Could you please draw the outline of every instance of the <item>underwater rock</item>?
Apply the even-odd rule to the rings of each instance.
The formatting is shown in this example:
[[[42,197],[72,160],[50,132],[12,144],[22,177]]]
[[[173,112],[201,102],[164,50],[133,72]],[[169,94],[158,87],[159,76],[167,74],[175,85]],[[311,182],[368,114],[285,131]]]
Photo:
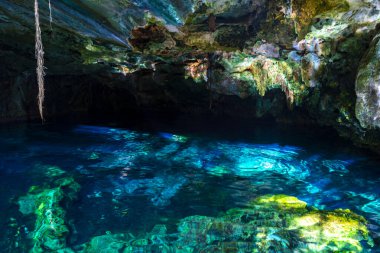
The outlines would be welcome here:
[[[313,166],[306,161],[298,159],[302,150],[295,147],[287,146],[282,147],[278,145],[237,145],[235,146],[222,144],[217,148],[228,157],[232,164],[229,169],[230,172],[242,177],[252,177],[258,174],[266,173],[270,174],[275,173],[283,175],[292,180],[302,180],[310,176],[309,166]]]
[[[181,176],[167,176],[157,176],[151,179],[134,179],[129,181],[124,185],[124,189],[127,194],[132,194],[137,192],[141,192],[145,195],[149,196],[152,203],[156,206],[166,206],[170,204],[170,199],[173,198],[182,187],[183,185],[187,183],[187,179]]]
[[[251,145],[245,144],[215,143],[206,148],[200,143],[196,141],[187,141],[187,145],[179,146],[177,142],[165,146],[156,153],[156,158],[172,166],[177,164],[199,170],[204,170],[213,175],[233,174],[242,177],[253,177],[259,174],[280,174],[292,180],[303,180],[310,176],[310,168],[316,166],[314,161],[299,159],[302,154],[302,149],[291,146],[281,146],[276,144],[268,145]],[[341,171],[347,171],[346,166],[349,164],[343,161],[335,160],[337,161],[327,161],[323,165],[332,170]],[[126,186],[133,191],[145,184],[142,180],[131,180]],[[164,176],[160,176],[152,179],[152,185],[166,181],[171,185],[171,179]],[[221,163],[227,163],[227,165],[220,166]],[[157,180],[162,177],[162,180]]]
[[[367,213],[371,214],[372,217],[371,218],[375,220],[380,218],[380,200],[379,198],[369,202],[363,206],[359,207],[362,210]]]
[[[52,165],[39,164],[35,164],[33,167],[33,171],[44,171],[44,174],[48,179],[53,180],[54,180],[62,176],[67,172],[63,170],[60,167]]]
[[[322,165],[326,167],[329,171],[331,174],[331,172],[344,173],[348,173],[349,171],[347,167],[353,162],[348,161],[336,160],[323,160],[322,163]]]
[[[275,207],[277,209],[304,209],[307,207],[307,203],[293,196],[283,195],[264,195],[253,200],[251,204],[255,205],[256,204],[261,204]]]
[[[105,235],[97,236],[92,238],[90,242],[86,243],[80,247],[82,249],[77,252],[86,253],[118,253],[123,252],[123,253],[146,252],[183,252],[181,251],[176,251],[173,247],[169,246],[167,238],[168,238],[167,229],[165,225],[158,224],[154,226],[151,232],[145,234],[145,237],[136,237],[130,233],[122,234],[113,234],[109,232]]]
[[[374,246],[366,226],[367,222],[363,217],[348,210],[339,209],[330,211],[319,210],[309,206],[304,202],[292,196],[282,195],[264,195],[251,201],[247,207],[231,209],[217,217],[192,216],[181,219],[178,225],[178,233],[168,234],[165,225],[156,225],[151,232],[141,237],[134,238],[131,234],[109,234],[95,237],[88,243],[83,246],[82,253],[91,252],[191,252],[271,252],[361,252]]]
[[[80,188],[79,184],[74,181],[73,178],[66,177],[57,180],[53,183],[52,188],[46,188],[32,187],[27,195],[19,198],[18,203],[20,212],[26,215],[34,213],[36,217],[35,227],[33,233],[34,246],[32,252],[44,252],[49,251],[70,252],[70,249],[66,249],[66,238],[69,234],[69,230],[65,222],[65,218],[66,212],[60,202],[64,200],[69,202],[75,198]]]
[[[195,249],[208,249],[215,246],[220,252],[228,252],[232,244],[234,251],[251,252],[267,252],[271,251],[280,252],[332,252],[350,251],[357,252],[363,252],[363,247],[361,243],[366,241],[372,246],[372,241],[369,235],[364,218],[347,210],[338,209],[333,211],[322,211],[307,207],[306,203],[294,197],[283,195],[266,195],[253,200],[249,208],[231,209],[221,216],[217,218],[198,216],[187,217],[181,221],[178,228],[180,233],[178,241],[185,245],[189,245]]]
[[[366,55],[362,60],[357,77],[356,84],[356,93],[357,97],[356,106],[356,117],[359,121],[362,127],[367,128],[380,128],[380,35],[377,35],[373,40],[369,50]]]
[[[106,235],[94,237],[85,247],[84,245],[84,250],[79,252],[94,253],[113,253],[126,252],[122,250],[126,248],[126,241],[128,241],[132,238],[128,235],[124,234],[108,234]]]

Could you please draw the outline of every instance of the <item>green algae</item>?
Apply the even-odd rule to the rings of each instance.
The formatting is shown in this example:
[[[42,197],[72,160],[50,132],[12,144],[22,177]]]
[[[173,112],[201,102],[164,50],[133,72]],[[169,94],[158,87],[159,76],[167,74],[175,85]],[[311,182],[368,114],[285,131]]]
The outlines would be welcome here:
[[[330,211],[326,211],[307,206],[307,203],[293,196],[281,195],[265,195],[252,200],[247,207],[231,209],[217,217],[197,216],[184,217],[178,224],[178,233],[168,235],[166,225],[156,225],[149,234],[137,238],[130,234],[114,234],[110,233],[92,238],[90,242],[83,245],[81,253],[94,252],[125,252],[241,252],[350,252],[363,252],[363,242],[373,247],[373,243],[366,226],[367,222],[362,216],[356,214],[349,210],[338,209]]]
[[[33,233],[33,238],[34,245],[31,252],[44,252],[48,251],[69,252],[71,250],[66,248],[66,238],[69,234],[69,230],[65,222],[66,211],[61,205],[61,201],[69,201],[75,198],[80,188],[79,184],[75,182],[73,178],[69,177],[66,177],[55,180],[49,188],[32,187],[27,195],[19,198],[18,203],[20,212],[25,215],[33,214],[36,216],[35,227]]]
[[[274,207],[276,209],[294,209],[292,210],[298,209],[302,209],[306,208],[307,204],[306,202],[302,201],[295,197],[286,195],[265,195],[260,197],[259,197],[252,201],[251,205],[255,206],[256,205],[266,205]]]
[[[323,251],[330,250],[334,252],[339,252],[343,251],[348,252],[363,252],[363,247],[360,242],[369,238],[367,226],[365,226],[366,222],[364,218],[348,210],[338,209],[330,212],[325,212],[317,210],[308,212],[301,216],[293,218],[290,222],[289,228],[297,230],[301,239],[310,241],[311,240],[318,241],[318,243],[309,247],[315,251]],[[372,240],[368,242],[372,245]]]
[[[291,252],[303,250],[307,252],[337,252],[348,251],[363,252],[361,242],[366,241],[372,244],[364,218],[348,210],[339,209],[331,211],[321,211],[311,207],[307,207],[306,203],[292,196],[280,195],[266,195],[252,201],[249,208],[241,208],[228,210],[225,215],[215,218],[196,216],[186,218],[180,222],[179,229],[181,235],[179,240],[200,242],[201,238],[206,238],[202,242],[206,248],[214,243],[239,242],[246,247],[252,248],[254,252],[268,252],[271,248],[281,252]],[[243,243],[251,243],[249,245]]]

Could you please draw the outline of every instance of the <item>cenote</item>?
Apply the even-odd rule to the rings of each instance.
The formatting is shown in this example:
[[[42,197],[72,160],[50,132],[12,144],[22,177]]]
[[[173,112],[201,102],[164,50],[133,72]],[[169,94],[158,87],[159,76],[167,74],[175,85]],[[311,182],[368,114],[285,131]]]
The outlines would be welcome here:
[[[380,0],[61,0],[0,0],[0,252],[11,253],[319,253],[380,252]]]

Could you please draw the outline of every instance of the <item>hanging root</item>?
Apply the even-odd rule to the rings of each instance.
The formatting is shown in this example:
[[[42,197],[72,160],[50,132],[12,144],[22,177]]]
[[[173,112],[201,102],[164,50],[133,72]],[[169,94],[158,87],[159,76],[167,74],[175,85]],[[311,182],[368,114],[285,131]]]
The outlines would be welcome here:
[[[39,19],[38,0],[35,0],[35,27],[36,31],[35,38],[35,54],[37,61],[37,66],[36,73],[37,71],[38,93],[38,104],[40,116],[42,121],[44,121],[44,116],[43,109],[45,96],[44,79],[44,54],[42,41],[41,34],[40,24]]]
[[[52,31],[52,24],[53,20],[52,15],[51,0],[48,1],[49,10],[49,14],[50,28]]]

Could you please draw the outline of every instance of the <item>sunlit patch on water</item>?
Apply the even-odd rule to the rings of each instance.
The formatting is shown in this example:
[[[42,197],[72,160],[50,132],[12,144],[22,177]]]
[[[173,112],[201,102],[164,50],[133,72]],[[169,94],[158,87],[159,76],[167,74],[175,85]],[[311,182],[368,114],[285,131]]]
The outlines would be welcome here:
[[[250,229],[250,225],[233,223],[228,215],[223,217],[225,224],[217,217],[233,207],[247,215],[252,215],[248,207],[253,199],[270,194],[284,194],[295,197],[320,210],[318,215],[305,210],[300,211],[294,219],[300,222],[295,225],[299,231],[313,237],[314,225],[304,225],[316,217],[325,217],[328,210],[348,209],[364,217],[368,222],[369,235],[376,245],[371,248],[371,241],[346,246],[375,253],[380,234],[380,182],[379,163],[364,155],[352,155],[338,150],[316,150],[304,145],[255,142],[238,140],[214,139],[191,134],[139,131],[105,127],[79,125],[69,128],[40,128],[4,130],[0,132],[0,167],[2,191],[0,195],[1,218],[6,221],[2,226],[7,233],[1,240],[1,245],[14,251],[22,251],[34,244],[31,236],[35,231],[35,226],[42,221],[35,222],[32,214],[49,213],[50,217],[55,217],[55,210],[64,211],[58,218],[63,221],[68,232],[63,233],[67,246],[78,251],[81,245],[92,240],[119,240],[123,242],[143,243],[145,239],[148,247],[171,243],[171,247],[182,240],[188,242],[189,238],[198,238],[198,233],[202,227],[194,227],[192,231],[180,232],[190,221],[202,226],[209,223],[232,226],[234,232]],[[299,249],[300,245],[293,241],[301,235],[289,233],[291,226],[279,227],[272,224],[270,228],[260,218],[262,232],[248,233],[257,240],[254,244],[243,243],[237,248],[274,247],[280,249]],[[55,202],[47,209],[43,194],[48,192],[63,194],[59,195],[70,208],[66,210]],[[29,216],[21,214],[18,200],[23,196],[28,196],[29,205],[23,205],[24,210],[28,210]],[[325,238],[307,248],[316,251],[323,249],[322,243],[333,243]],[[75,189],[75,194],[66,190],[72,179],[81,186]],[[220,231],[207,230],[210,236],[221,239]],[[33,196],[39,196],[39,206],[33,207]],[[176,243],[167,238],[169,233],[178,236]],[[336,242],[339,249],[346,247],[343,241]],[[348,241],[354,235],[343,230]],[[334,211],[337,220],[345,213]],[[213,247],[211,242],[205,241],[204,247]],[[272,210],[267,205],[258,210]],[[355,241],[365,240],[355,234]],[[191,218],[195,215],[211,218]],[[240,233],[236,238],[246,238]],[[280,218],[277,222],[289,222]],[[281,208],[273,213],[282,212]]]

